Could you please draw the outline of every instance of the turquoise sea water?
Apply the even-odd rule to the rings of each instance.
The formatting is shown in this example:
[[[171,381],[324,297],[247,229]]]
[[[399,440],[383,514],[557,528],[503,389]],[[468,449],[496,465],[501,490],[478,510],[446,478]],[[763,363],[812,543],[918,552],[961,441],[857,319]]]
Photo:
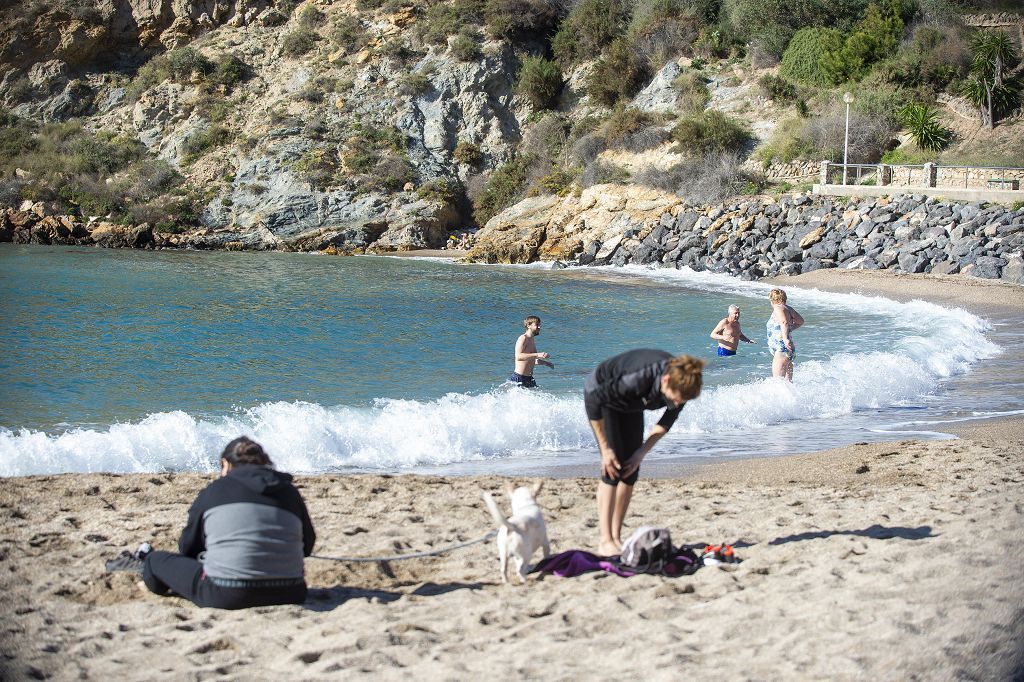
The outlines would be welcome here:
[[[687,406],[674,431],[657,449],[657,460],[770,455],[893,437],[889,430],[934,431],[932,424],[977,413],[1005,414],[1024,408],[1021,386],[994,392],[990,367],[1019,361],[1000,346],[1014,345],[1015,326],[928,304],[790,290],[790,301],[808,321],[796,334],[798,359],[795,384],[770,379],[770,359],[763,341],[769,286],[694,273],[636,269],[551,270],[546,268],[463,265],[433,260],[267,253],[152,252],[1,245],[0,250],[0,391],[0,475],[66,471],[211,470],[223,443],[242,432],[261,440],[282,469],[304,472],[344,470],[533,473],[590,465],[596,456],[579,395],[584,377],[601,359],[632,347],[654,347],[706,357],[705,394]],[[537,368],[540,391],[514,390],[503,382],[512,367],[513,345],[529,313],[544,318],[538,348],[551,354],[555,369]],[[741,306],[743,330],[760,344],[742,345],[736,358],[717,359],[709,333],[732,302]]]

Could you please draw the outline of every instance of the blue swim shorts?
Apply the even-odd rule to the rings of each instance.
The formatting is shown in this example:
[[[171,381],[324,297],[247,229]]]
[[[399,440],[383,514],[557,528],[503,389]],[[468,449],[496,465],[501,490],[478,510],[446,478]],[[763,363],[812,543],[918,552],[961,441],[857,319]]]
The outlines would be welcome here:
[[[721,357],[736,356],[736,350],[730,350],[726,348],[719,346],[717,349],[717,355]]]

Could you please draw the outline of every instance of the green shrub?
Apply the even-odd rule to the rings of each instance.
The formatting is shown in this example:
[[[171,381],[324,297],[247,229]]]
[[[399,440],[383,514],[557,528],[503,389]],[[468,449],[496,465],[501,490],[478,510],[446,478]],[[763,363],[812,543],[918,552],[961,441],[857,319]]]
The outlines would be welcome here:
[[[286,34],[283,39],[282,44],[282,49],[285,55],[293,58],[301,56],[306,54],[314,48],[319,37],[314,31],[304,27],[300,27]]]
[[[732,152],[741,150],[752,138],[750,134],[742,125],[721,112],[714,110],[709,110],[698,114],[690,115],[679,122],[672,130],[672,137],[678,143],[680,150],[687,153],[701,155],[712,153]]]
[[[910,102],[900,108],[898,116],[900,121],[909,131],[919,149],[934,151],[940,151],[948,145],[953,133],[938,122],[937,113],[931,108],[920,103]]]
[[[528,178],[528,171],[532,163],[528,155],[521,155],[512,161],[501,166],[491,175],[482,191],[473,201],[473,211],[475,220],[482,226],[495,215],[522,197],[526,190]]]
[[[213,62],[192,47],[185,47],[169,51],[166,56],[172,77],[178,82],[186,82],[195,76],[205,76],[211,74],[216,68]]]
[[[673,80],[672,86],[678,94],[677,101],[677,107],[684,113],[690,113],[702,111],[710,100],[710,92],[703,77],[698,73],[692,70],[683,72]]]
[[[617,165],[598,160],[595,161],[587,165],[580,177],[580,183],[582,187],[588,187],[600,184],[624,184],[629,182],[631,178],[630,173],[625,169]]]
[[[37,126],[29,120],[20,118],[4,108],[0,107],[0,170],[2,175],[12,174],[18,158],[37,149],[40,143],[33,137]]]
[[[356,0],[356,9],[360,11],[372,11],[379,8],[385,4],[386,0]]]
[[[215,82],[219,82],[216,75],[219,64],[214,63],[192,47],[186,47],[173,50],[155,57],[139,68],[136,76],[128,86],[126,90],[128,97],[133,100],[138,99],[142,92],[169,79],[179,83],[187,83],[197,78],[205,79],[213,73]]]
[[[605,146],[609,148],[618,146],[628,137],[650,126],[655,120],[652,115],[635,108],[627,108],[620,106],[615,108],[611,115],[603,125],[602,129]]]
[[[777,101],[784,102],[796,101],[797,93],[795,86],[784,78],[770,74],[765,74],[759,81],[759,86],[764,96]]]
[[[358,173],[370,173],[385,155],[404,156],[407,152],[407,141],[405,135],[395,127],[377,127],[372,125],[366,126],[357,124],[354,129],[354,134],[350,139],[347,146],[351,150],[345,159],[345,165],[351,170]]]
[[[540,57],[530,57],[524,59],[519,76],[519,89],[529,101],[534,112],[554,108],[557,98],[562,90],[563,80],[561,71],[557,63]]]
[[[306,152],[291,165],[291,170],[301,179],[309,183],[312,187],[322,190],[333,184],[340,168],[337,153],[329,147],[314,147]]]
[[[451,43],[450,49],[452,54],[457,60],[465,62],[475,61],[479,59],[481,55],[481,51],[476,38],[475,32],[470,29],[463,28],[459,33],[455,40]]]
[[[230,87],[248,78],[249,74],[249,67],[240,59],[236,56],[231,54],[224,54],[215,63],[212,79],[214,83]]]
[[[426,10],[421,29],[423,41],[431,44],[442,45],[446,43],[448,36],[457,34],[467,22],[480,24],[483,20],[484,0],[455,0],[457,2],[432,4]]]
[[[824,54],[841,50],[843,46],[842,34],[836,29],[807,28],[796,32],[783,54],[780,71],[781,76],[800,82],[815,85],[827,85],[830,81],[829,73],[822,67],[821,61]]]
[[[311,29],[322,25],[326,19],[326,15],[321,11],[312,5],[306,5],[300,12],[298,18],[299,25],[304,28]]]
[[[805,122],[798,118],[791,118],[780,122],[777,126],[770,141],[758,149],[755,156],[766,166],[775,161],[786,163],[799,159],[815,159],[819,157],[817,148],[804,132]]]
[[[401,77],[399,81],[399,92],[404,95],[417,97],[431,90],[433,86],[428,76],[421,72],[412,72]]]
[[[546,0],[486,0],[484,8],[484,22],[488,32],[493,36],[500,38],[512,38],[520,36],[530,37],[549,33],[558,23],[559,17],[554,5]]]
[[[903,33],[903,22],[900,15],[899,0],[882,0],[882,4],[870,3],[865,16],[857,25],[853,33],[847,37],[841,47],[826,49],[820,59],[820,65],[830,83],[839,84],[863,77],[871,65],[893,53]]]
[[[624,33],[629,14],[629,5],[623,0],[580,0],[561,24],[559,29],[552,40],[552,49],[557,59],[565,65],[569,65],[599,56],[603,48]]]
[[[146,149],[138,139],[122,137],[106,131],[101,131],[93,135],[80,131],[60,145],[60,151],[64,155],[66,167],[72,172],[79,173],[111,174],[121,170],[144,157]]]
[[[456,146],[453,153],[454,158],[461,163],[473,167],[478,167],[483,161],[483,154],[478,144],[466,141],[460,141]]]
[[[720,13],[721,24],[729,31],[732,38],[742,43],[752,44],[776,57],[782,57],[789,42],[800,29],[827,27],[845,31],[862,15],[868,4],[868,0],[723,0]]]
[[[386,154],[380,158],[368,172],[360,178],[357,184],[358,190],[364,192],[368,191],[391,192],[401,190],[405,184],[414,179],[414,171],[407,157],[395,154]]]
[[[328,37],[334,45],[343,48],[350,53],[360,50],[367,44],[369,37],[361,22],[356,16],[345,14],[336,18],[328,32]]]
[[[556,170],[550,174],[543,177],[537,182],[538,186],[550,194],[554,194],[560,196],[565,196],[570,193],[576,180],[580,174],[579,169],[570,168]]]
[[[436,180],[425,183],[417,189],[417,196],[421,199],[442,204],[453,204],[458,200],[459,194],[459,190],[456,184],[447,180]]]
[[[617,39],[608,48],[605,55],[595,64],[586,80],[587,93],[597,102],[607,106],[612,106],[621,99],[632,97],[641,89],[648,75],[644,61],[637,55],[631,43],[625,39]]]
[[[184,141],[182,145],[186,163],[192,162],[210,150],[228,143],[233,139],[233,133],[227,128],[218,124],[214,124],[205,129],[189,135]]]

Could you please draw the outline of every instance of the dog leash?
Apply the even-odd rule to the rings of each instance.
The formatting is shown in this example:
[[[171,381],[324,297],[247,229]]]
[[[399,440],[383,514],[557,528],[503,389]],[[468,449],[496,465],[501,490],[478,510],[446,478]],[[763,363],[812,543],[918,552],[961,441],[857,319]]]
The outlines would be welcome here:
[[[332,557],[313,554],[308,558],[340,562],[375,562],[403,560],[433,556],[437,556],[448,552],[484,542],[497,535],[498,530],[492,530],[480,538],[462,543],[452,545],[436,550],[399,555],[390,556],[368,557]]]

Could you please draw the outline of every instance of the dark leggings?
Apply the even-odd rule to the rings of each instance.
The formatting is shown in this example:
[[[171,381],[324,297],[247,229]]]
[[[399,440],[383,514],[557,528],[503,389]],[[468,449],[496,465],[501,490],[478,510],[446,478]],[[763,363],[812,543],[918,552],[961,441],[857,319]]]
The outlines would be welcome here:
[[[643,444],[644,426],[643,412],[622,413],[605,407],[602,412],[605,438],[619,460],[620,465],[625,465]],[[639,468],[626,478],[618,478],[612,479],[602,474],[601,478],[602,482],[614,486],[621,482],[631,486],[637,481],[639,474]]]
[[[258,606],[285,604],[301,604],[306,600],[307,588],[305,584],[284,587],[234,588],[215,585],[204,573],[202,564],[197,560],[177,554],[161,551],[152,551],[144,560],[143,580],[151,592],[163,596],[174,593],[202,607],[226,609],[240,609]]]

